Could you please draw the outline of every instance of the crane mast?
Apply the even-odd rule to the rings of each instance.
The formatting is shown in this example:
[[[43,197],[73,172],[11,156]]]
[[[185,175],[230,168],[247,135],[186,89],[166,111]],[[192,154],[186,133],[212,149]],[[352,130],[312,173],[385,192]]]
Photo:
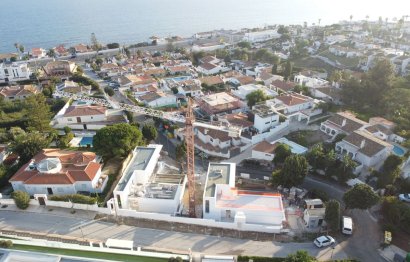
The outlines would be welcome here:
[[[194,150],[194,125],[228,132],[229,136],[235,137],[240,135],[241,129],[240,127],[222,125],[218,126],[214,123],[210,124],[196,121],[193,113],[192,104],[192,99],[188,97],[187,109],[185,117],[181,113],[164,112],[159,110],[122,103],[114,103],[104,99],[90,97],[88,96],[74,94],[57,90],[53,93],[58,97],[64,97],[72,99],[85,101],[109,107],[111,107],[141,114],[147,115],[185,124],[186,158],[187,156],[187,174],[189,198],[189,217],[196,217],[195,185],[195,173]]]

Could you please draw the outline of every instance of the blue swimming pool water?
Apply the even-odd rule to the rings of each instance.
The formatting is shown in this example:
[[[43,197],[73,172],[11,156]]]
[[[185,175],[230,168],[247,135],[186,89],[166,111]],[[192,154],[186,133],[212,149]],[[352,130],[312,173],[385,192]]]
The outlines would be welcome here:
[[[405,154],[405,150],[399,146],[395,145],[394,146],[393,151],[395,155],[399,156],[403,156]]]
[[[79,145],[82,147],[87,147],[89,144],[92,148],[93,142],[93,137],[83,137],[80,142]]]

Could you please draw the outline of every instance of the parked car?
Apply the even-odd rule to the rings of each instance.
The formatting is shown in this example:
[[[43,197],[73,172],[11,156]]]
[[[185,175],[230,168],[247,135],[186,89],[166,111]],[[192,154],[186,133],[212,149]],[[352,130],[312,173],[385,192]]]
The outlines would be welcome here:
[[[353,231],[353,222],[351,217],[343,216],[342,221],[342,233],[344,234],[351,235]]]
[[[400,194],[399,196],[399,200],[405,202],[410,202],[410,194]]]
[[[335,239],[330,236],[320,236],[314,240],[314,244],[318,247],[325,247],[330,245],[335,244]]]

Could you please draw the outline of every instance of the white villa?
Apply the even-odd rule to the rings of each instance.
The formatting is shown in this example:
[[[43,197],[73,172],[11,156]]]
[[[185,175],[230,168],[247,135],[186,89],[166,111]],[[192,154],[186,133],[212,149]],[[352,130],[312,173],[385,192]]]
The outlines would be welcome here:
[[[281,194],[241,190],[235,188],[235,181],[236,165],[233,163],[210,163],[208,169],[203,199],[203,215],[204,219],[212,219],[216,221],[263,225],[279,229],[282,229],[282,224],[286,219]]]

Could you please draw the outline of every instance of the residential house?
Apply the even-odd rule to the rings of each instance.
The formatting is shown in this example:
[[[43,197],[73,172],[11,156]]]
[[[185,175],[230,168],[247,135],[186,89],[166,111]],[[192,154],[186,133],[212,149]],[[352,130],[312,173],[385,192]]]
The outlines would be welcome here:
[[[225,43],[221,43],[217,42],[218,43],[213,43],[195,44],[193,45],[191,50],[194,52],[201,52],[199,51],[209,52],[214,51],[218,49],[222,49],[228,46],[229,45]]]
[[[268,142],[264,140],[256,144],[252,149],[252,158],[254,159],[263,160],[271,162],[274,158],[275,154],[275,150],[280,144],[284,144],[288,146],[293,154],[305,154],[308,150],[309,149],[298,144],[283,137],[281,138],[276,140],[272,142]]]
[[[129,84],[131,87],[132,85],[132,89],[136,88],[153,86],[157,87],[158,84],[156,80],[149,76],[138,76],[133,74],[129,74],[124,77],[129,80]],[[123,84],[126,85],[128,85],[128,83],[126,84]],[[122,83],[120,83],[122,86]]]
[[[33,95],[40,93],[40,89],[33,85],[24,85],[22,86],[12,86],[0,87],[0,96],[4,98],[2,99],[9,100],[21,100]]]
[[[205,75],[210,75],[222,73],[230,70],[230,68],[228,68],[219,64],[206,63],[202,63],[204,64],[200,64],[197,68],[197,71]]]
[[[253,106],[252,111],[253,116],[254,114],[254,128],[256,128],[260,134],[268,131],[272,128],[280,124],[279,117],[279,115],[272,107],[265,104],[258,104]]]
[[[242,76],[231,77],[229,81],[231,83],[235,86],[247,85],[252,84],[256,82],[255,78],[251,76],[244,76],[240,75]]]
[[[275,75],[265,71],[263,71],[259,74],[258,79],[258,80],[263,81],[265,86],[269,86],[275,81],[283,81],[283,77],[278,75]]]
[[[303,220],[307,228],[312,229],[325,225],[325,214],[326,208],[322,200],[318,199],[307,199],[303,202],[305,202],[305,209],[303,213]]]
[[[60,57],[63,56],[65,56],[69,54],[69,51],[63,46],[65,45],[59,45],[56,47],[54,47],[55,54]]]
[[[75,62],[64,60],[60,60],[56,61],[51,61],[46,64],[43,68],[45,74],[49,77],[57,76],[58,77],[67,79],[70,76],[77,70],[77,66]]]
[[[79,95],[85,94],[86,95],[90,95],[92,87],[90,86],[84,86],[72,81],[65,80],[63,83],[56,87],[60,91],[76,94]]]
[[[224,81],[223,81],[222,77],[218,76],[209,76],[205,77],[199,78],[199,82],[200,81],[202,85],[211,86],[222,86],[224,85]]]
[[[353,114],[349,112],[345,111],[346,112],[339,112],[328,119],[326,121],[321,123],[320,130],[330,136],[334,139],[338,134],[344,134],[348,135],[355,131],[360,129],[363,127],[368,125],[368,123],[359,119]]]
[[[272,193],[241,190],[235,187],[236,164],[232,163],[210,163],[208,169],[203,196],[203,219],[212,219],[216,221],[240,223],[245,225],[248,224],[263,225],[280,230],[283,224],[286,220],[281,195]]]
[[[327,86],[329,85],[329,82],[326,80],[320,78],[310,77],[305,76],[301,74],[294,76],[294,82],[297,84],[311,88],[315,88]]]
[[[150,92],[136,98],[141,102],[144,103],[146,106],[154,108],[163,107],[176,107],[177,105],[177,99],[175,95],[170,94],[166,94],[162,92]]]
[[[75,45],[74,48],[75,52],[78,53],[84,53],[89,52],[88,46],[84,44],[77,44],[79,45]]]
[[[145,147],[136,147],[132,152],[132,157],[123,171],[120,179],[113,192],[115,209],[120,211],[135,212],[147,212],[173,215],[180,214],[183,208],[182,201],[187,181],[186,176],[176,172],[175,169],[168,167],[164,162],[158,161],[160,156],[162,145],[151,144]]]
[[[9,63],[13,61],[13,60],[17,60],[18,56],[18,54],[14,53],[2,53],[4,54],[0,54],[0,64],[4,62],[8,62]]]
[[[174,75],[185,75],[189,74],[191,69],[190,68],[189,66],[171,66],[167,68],[169,74]]]
[[[349,155],[352,159],[359,162],[365,166],[371,167],[384,162],[393,149],[393,145],[390,144],[374,136],[368,132],[363,130],[358,130],[348,135],[340,141],[336,143],[336,152]]]
[[[31,70],[29,68],[27,63],[0,63],[0,83],[5,83],[22,81],[30,79],[30,75],[32,74]]]
[[[276,39],[280,37],[281,35],[276,31],[278,30],[263,30],[259,31],[252,31],[245,33],[243,40],[253,43],[262,42],[272,39]]]
[[[320,98],[322,100],[327,102],[331,102],[338,105],[342,104],[342,100],[341,89],[330,86],[322,86],[324,87],[319,87],[310,89],[311,95],[316,98]]]
[[[144,70],[144,74],[147,76],[158,77],[162,77],[166,76],[167,72],[165,69],[158,67],[152,67]]]
[[[232,90],[231,93],[237,97],[245,101],[247,100],[246,97],[251,93],[255,91],[260,90],[267,96],[272,97],[276,96],[278,94],[273,90],[269,89],[266,87],[262,85],[258,84],[249,84],[245,85],[242,85],[237,88],[237,90]]]
[[[242,133],[249,130],[254,124],[251,120],[250,122],[248,115],[241,112],[237,113],[235,113],[222,115],[218,117],[218,120],[223,123],[225,123],[230,126],[240,127]]]
[[[47,51],[41,48],[32,48],[30,54],[32,58],[37,58],[37,59],[46,57],[47,53],[45,52]]]
[[[274,90],[279,93],[280,92],[288,93],[293,91],[296,85],[294,82],[287,81],[281,80],[278,79],[271,82],[271,85]]]
[[[120,123],[126,123],[127,120],[122,110],[114,109],[108,109],[102,106],[84,105],[70,105],[68,102],[57,114],[52,121],[51,125],[57,129],[62,129],[66,126],[70,127],[73,130],[98,130],[106,126],[115,124]]]
[[[108,180],[108,176],[101,175],[101,166],[98,162],[95,153],[89,152],[66,151],[58,149],[44,149],[36,155],[27,163],[18,170],[9,181],[15,191],[19,190],[24,191],[31,195],[37,194],[58,195],[74,194],[83,192],[92,193],[102,193]]]
[[[309,110],[314,109],[314,100],[310,97],[295,93],[289,93],[287,94],[283,94],[274,98],[274,102],[278,105],[282,107],[279,111],[287,115],[291,118],[295,118],[299,121],[307,116],[307,117],[311,116]]]
[[[186,97],[188,96],[193,97],[199,97],[203,95],[202,91],[201,90],[201,83],[199,80],[195,79],[191,79],[183,81],[177,83],[177,86],[178,94],[180,94]]]
[[[238,99],[232,96],[225,92],[216,93],[200,97],[197,102],[201,111],[207,116],[211,116],[216,114],[229,113],[233,113],[243,111],[245,104]]]

